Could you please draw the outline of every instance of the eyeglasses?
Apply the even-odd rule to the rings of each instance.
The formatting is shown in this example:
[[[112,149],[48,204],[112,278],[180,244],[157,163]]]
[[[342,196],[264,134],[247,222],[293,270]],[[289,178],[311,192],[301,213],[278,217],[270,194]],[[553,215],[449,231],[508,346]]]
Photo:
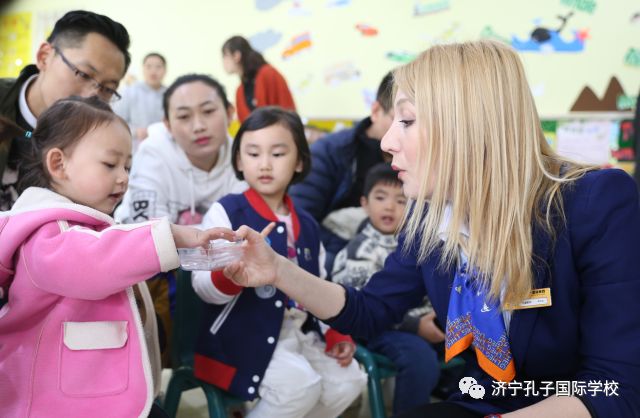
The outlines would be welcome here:
[[[115,90],[104,85],[85,72],[81,70],[67,59],[59,48],[55,46],[52,47],[61,58],[63,62],[67,65],[69,69],[73,71],[76,77],[87,83],[91,83],[92,87],[97,90],[99,98],[107,102],[114,102],[121,99],[121,95]]]

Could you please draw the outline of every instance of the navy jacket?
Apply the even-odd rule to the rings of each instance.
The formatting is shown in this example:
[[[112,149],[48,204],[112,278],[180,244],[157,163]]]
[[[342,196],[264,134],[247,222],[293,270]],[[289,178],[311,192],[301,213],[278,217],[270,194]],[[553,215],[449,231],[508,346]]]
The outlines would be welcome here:
[[[560,230],[555,245],[551,247],[549,238],[534,228],[534,254],[545,262],[534,263],[535,288],[551,287],[552,306],[513,311],[509,333],[510,344],[516,367],[515,382],[540,381],[618,382],[618,396],[606,396],[602,392],[580,396],[593,415],[599,417],[640,417],[640,211],[637,188],[633,180],[622,170],[609,169],[591,172],[563,191],[567,227]],[[388,257],[383,270],[374,275],[362,292],[347,288],[347,302],[341,314],[327,322],[337,329],[358,336],[370,337],[398,322],[407,309],[418,305],[427,292],[441,325],[445,323],[454,271],[438,269],[438,254],[434,254],[422,264],[417,265],[415,248],[403,256],[401,241],[397,251]],[[466,395],[454,394],[452,399],[471,409],[483,414],[513,411],[541,400],[518,391],[518,396],[492,396],[492,379],[487,374],[480,382],[486,393],[483,399],[475,400]]]
[[[636,103],[635,114],[633,122],[633,126],[635,146],[635,163],[634,176],[637,184],[640,188],[640,95],[639,93]]]
[[[343,207],[355,181],[358,146],[358,136],[372,124],[370,118],[365,118],[353,128],[344,130],[325,136],[311,145],[312,165],[311,171],[302,182],[294,185],[290,188],[290,194],[294,201],[296,206],[303,209],[312,215],[319,224],[332,211]],[[332,270],[334,257],[348,242],[321,226],[321,239],[327,253],[326,267],[329,274]]]
[[[201,330],[194,356],[194,372],[197,377],[228,391],[239,397],[250,400],[258,396],[258,388],[273,354],[279,335],[288,300],[286,295],[272,286],[244,289],[237,286],[219,272],[215,272],[211,275],[215,286],[227,294],[235,294],[235,298],[225,305],[206,304],[201,321]],[[272,248],[281,255],[287,256],[287,228],[285,223],[280,222],[263,200],[254,190],[250,189],[243,194],[229,194],[218,202],[224,207],[234,230],[245,224],[257,230],[261,230],[275,220],[277,225],[269,236]],[[317,224],[311,216],[302,211],[295,211],[290,199],[286,198],[291,215],[299,266],[315,275],[319,275],[319,258],[320,244]],[[325,337],[333,344],[340,341],[353,341],[349,338],[330,329]],[[321,332],[317,320],[309,314],[308,328]]]

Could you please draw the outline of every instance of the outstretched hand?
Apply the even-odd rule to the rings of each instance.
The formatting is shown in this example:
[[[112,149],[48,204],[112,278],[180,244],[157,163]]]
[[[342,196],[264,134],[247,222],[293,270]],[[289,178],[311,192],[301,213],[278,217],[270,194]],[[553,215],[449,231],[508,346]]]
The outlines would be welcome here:
[[[246,287],[256,287],[275,283],[278,276],[278,266],[279,256],[267,243],[265,239],[276,225],[272,222],[259,233],[247,226],[241,226],[235,233],[237,238],[246,240],[243,244],[244,254],[241,260],[233,263],[225,268],[223,272],[225,276],[229,278],[238,285]]]
[[[193,248],[201,246],[201,247],[207,248],[211,240],[222,239],[232,241],[236,239],[236,234],[232,229],[216,227],[205,230],[201,230],[193,227],[181,225],[171,224],[171,231],[177,248]]]

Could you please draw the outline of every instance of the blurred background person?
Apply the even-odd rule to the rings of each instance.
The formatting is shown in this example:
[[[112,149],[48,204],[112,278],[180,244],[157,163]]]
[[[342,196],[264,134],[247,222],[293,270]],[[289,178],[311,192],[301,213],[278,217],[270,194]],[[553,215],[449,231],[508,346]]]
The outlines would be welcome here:
[[[275,105],[291,110],[296,110],[293,98],[286,81],[282,75],[264,59],[261,53],[253,49],[247,40],[240,36],[233,36],[224,43],[222,49],[224,70],[229,74],[237,74],[242,80],[236,92],[236,108],[239,121],[243,122],[256,107]]]
[[[163,112],[162,99],[167,87],[162,84],[166,73],[166,60],[160,53],[152,52],[146,55],[143,60],[143,81],[136,82],[122,91],[122,99],[113,105],[114,111],[126,121],[130,127],[133,140],[133,149],[135,153],[140,142],[148,137],[147,127],[152,124],[163,120]]]

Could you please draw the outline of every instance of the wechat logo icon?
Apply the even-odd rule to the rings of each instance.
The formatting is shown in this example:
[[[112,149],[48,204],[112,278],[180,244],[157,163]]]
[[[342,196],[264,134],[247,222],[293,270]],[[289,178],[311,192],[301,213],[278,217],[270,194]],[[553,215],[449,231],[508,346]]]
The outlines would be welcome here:
[[[485,394],[485,390],[483,386],[479,385],[476,380],[472,377],[463,377],[459,382],[459,387],[460,391],[464,394],[468,394],[474,399],[483,399]]]

